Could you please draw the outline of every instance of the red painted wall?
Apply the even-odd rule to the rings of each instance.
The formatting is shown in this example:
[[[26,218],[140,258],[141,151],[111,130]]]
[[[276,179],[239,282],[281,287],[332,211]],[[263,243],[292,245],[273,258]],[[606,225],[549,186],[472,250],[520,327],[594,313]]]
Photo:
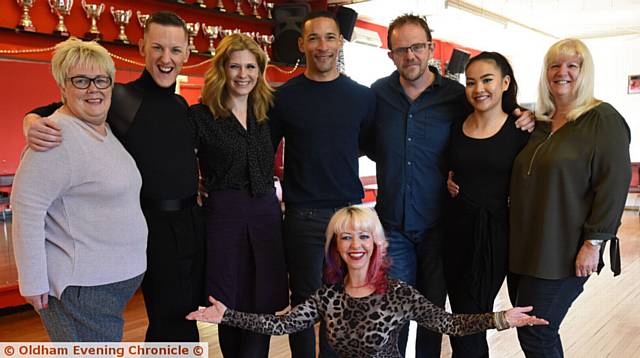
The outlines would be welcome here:
[[[387,39],[387,29],[389,29],[385,26],[380,25],[368,22],[361,20],[357,20],[356,23],[356,27],[357,27],[377,32],[382,42],[382,48],[386,49],[388,48]]]
[[[51,50],[45,52],[22,54],[12,54],[0,53],[0,77],[2,81],[0,88],[0,151],[0,173],[11,173],[16,170],[24,142],[22,134],[22,118],[25,112],[32,108],[59,100],[59,94],[50,72],[49,62],[51,55]],[[135,2],[120,0],[104,1],[106,9],[98,22],[98,27],[106,41],[101,42],[110,52],[139,63],[143,62],[136,45],[142,34],[135,12],[150,13],[161,9],[175,11],[188,22],[204,22],[210,24],[221,25],[225,28],[239,28],[243,31],[258,31],[265,34],[272,33],[272,24],[268,22],[256,22],[250,17],[228,16],[220,16],[213,12],[182,6],[166,1],[139,0]],[[37,1],[30,12],[34,24],[39,33],[16,33],[13,29],[18,23],[22,12],[15,2],[0,3],[0,50],[41,49],[51,47],[64,39],[50,35],[58,20],[50,11],[46,1]],[[206,61],[207,57],[193,54],[182,73],[189,76],[188,82],[180,91],[190,103],[196,103],[200,96],[203,75],[209,64],[188,68]],[[119,31],[109,11],[110,6],[120,9],[132,9],[134,13],[126,30],[132,45],[119,45],[109,42],[115,38]],[[80,37],[89,29],[90,23],[77,0],[70,15],[65,18],[65,22],[71,34]],[[128,82],[138,77],[144,67],[113,58],[118,69],[116,77],[118,82]],[[301,67],[293,73],[286,73],[293,69],[287,66],[280,71],[270,65],[267,71],[267,79],[275,84],[280,84],[302,71]],[[196,47],[201,50],[208,49],[208,40],[200,33],[195,40]],[[309,2],[314,9],[326,7],[326,0],[319,0]],[[225,7],[230,10],[235,6],[232,0],[224,0]],[[247,2],[243,1],[242,6],[245,13],[249,14],[251,10]],[[261,7],[258,12],[265,18],[266,11]]]

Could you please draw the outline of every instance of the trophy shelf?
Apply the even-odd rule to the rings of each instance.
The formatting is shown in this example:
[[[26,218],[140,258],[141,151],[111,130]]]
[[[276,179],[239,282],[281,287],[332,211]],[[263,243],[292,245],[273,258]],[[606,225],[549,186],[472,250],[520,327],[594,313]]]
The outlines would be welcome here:
[[[263,5],[259,5],[261,18],[257,18],[251,15],[252,11],[245,0],[242,0],[242,9],[245,15],[241,15],[235,12],[235,5],[229,6],[228,0],[225,4],[226,11],[222,12],[213,7],[216,1],[210,0],[206,1],[207,7],[204,8],[197,6],[193,3],[179,3],[174,0],[155,0],[160,3],[176,6],[176,10],[181,9],[188,11],[202,12],[215,17],[225,18],[234,21],[240,20],[240,21],[244,22],[261,24],[273,26],[275,23],[273,19],[264,18],[268,15],[265,11]],[[177,11],[175,12],[179,13],[182,11]]]

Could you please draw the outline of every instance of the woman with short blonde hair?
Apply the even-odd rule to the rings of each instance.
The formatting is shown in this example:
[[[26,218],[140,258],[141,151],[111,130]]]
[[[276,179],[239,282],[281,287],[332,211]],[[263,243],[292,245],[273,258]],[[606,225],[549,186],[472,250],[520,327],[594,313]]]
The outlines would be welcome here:
[[[146,268],[147,225],[139,203],[141,179],[135,162],[105,123],[111,102],[114,76],[114,64],[106,50],[96,43],[71,38],[57,46],[52,59],[52,71],[61,93],[64,104],[49,117],[64,132],[65,138],[57,147],[45,152],[37,152],[29,148],[24,153],[15,178],[12,195],[14,246],[21,293],[40,315],[51,340],[77,342],[118,341],[122,339],[124,321],[122,316],[125,306],[140,284]]]

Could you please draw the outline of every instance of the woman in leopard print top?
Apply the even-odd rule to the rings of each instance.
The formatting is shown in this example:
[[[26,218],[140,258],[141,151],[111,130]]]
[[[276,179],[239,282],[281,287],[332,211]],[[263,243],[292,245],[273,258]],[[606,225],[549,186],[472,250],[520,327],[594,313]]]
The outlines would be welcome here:
[[[388,265],[385,255],[386,243],[381,225],[375,211],[358,207],[349,207],[337,211],[327,227],[326,257],[324,279],[328,283],[303,303],[292,308],[286,315],[277,315],[245,313],[228,309],[218,301],[210,297],[212,306],[191,313],[186,318],[229,325],[265,334],[275,335],[290,334],[310,327],[321,319],[325,321],[327,329],[327,338],[333,349],[342,357],[401,357],[397,344],[399,330],[410,319],[429,329],[451,335],[466,335],[494,328],[503,329],[518,326],[548,324],[545,320],[526,315],[532,307],[514,308],[504,312],[477,314],[452,314],[431,303],[412,287],[401,281],[386,279],[385,270]]]

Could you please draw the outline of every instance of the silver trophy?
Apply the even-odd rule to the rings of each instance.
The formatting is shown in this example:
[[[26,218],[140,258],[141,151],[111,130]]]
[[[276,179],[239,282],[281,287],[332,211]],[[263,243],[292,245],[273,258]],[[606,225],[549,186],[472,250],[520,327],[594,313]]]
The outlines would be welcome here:
[[[205,0],[195,0],[197,1],[192,4],[192,5],[200,8],[205,8],[207,7],[204,1]]]
[[[252,40],[256,41],[257,35],[257,33],[255,32],[242,32],[242,34],[247,36],[251,38]]]
[[[123,43],[127,44],[130,42],[125,32],[125,26],[128,25],[130,19],[132,15],[132,10],[126,10],[116,9],[112,6],[109,8],[114,19],[115,24],[119,26],[120,32],[119,30],[118,38],[113,41]]]
[[[139,24],[143,31],[145,30],[147,19],[151,16],[148,14],[143,14],[138,10],[136,13],[138,21]]]
[[[188,42],[189,40],[188,48],[191,53],[198,53],[198,51],[194,44],[194,38],[198,33],[200,29],[200,24],[201,23],[198,22],[194,23],[186,23],[186,25],[189,35]]]
[[[103,12],[105,7],[103,3],[99,4],[87,4],[85,0],[81,0],[81,4],[86,14],[87,18],[91,19],[91,26],[89,32],[85,33],[85,38],[92,40],[99,40],[102,36],[100,32],[97,27],[97,22]]]
[[[16,0],[18,5],[18,6],[22,7],[22,15],[18,25],[16,28],[21,31],[30,32],[35,32],[36,30],[35,26],[34,26],[29,14],[30,9],[34,4],[36,0]]]
[[[53,33],[61,36],[68,37],[70,34],[64,22],[64,16],[69,15],[73,4],[73,0],[49,0],[48,2],[52,12],[58,16],[58,22]]]
[[[236,8],[234,12],[239,15],[243,16],[244,14],[241,8],[241,6],[242,0],[234,0],[235,5],[236,3]]]
[[[209,47],[207,53],[211,55],[211,56],[215,55],[215,47],[214,42],[216,38],[218,38],[220,31],[223,28],[220,26],[207,25],[204,23],[202,23],[202,31],[205,37],[209,38]]]
[[[262,44],[263,46],[263,50],[265,53],[268,59],[270,59],[269,52],[269,50],[274,39],[274,35],[266,35],[262,34],[264,35],[259,35],[258,39],[258,43]]]
[[[262,1],[263,0],[247,0],[247,2],[252,6],[253,12],[252,10],[252,15],[257,19],[261,19],[261,18],[257,10],[257,8],[261,5]]]
[[[231,29],[227,29],[221,28],[219,32],[220,37],[223,38],[228,36],[234,33],[234,30]]]
[[[233,29],[225,29],[221,28],[220,32],[220,36],[221,38],[234,34],[241,33],[241,30],[237,28]]]
[[[272,19],[272,12],[274,7],[274,3],[264,1],[263,4],[267,13],[267,17],[268,19]]]
[[[216,11],[222,12],[226,12],[226,10],[225,8],[222,0],[218,0],[217,4],[215,8]]]

